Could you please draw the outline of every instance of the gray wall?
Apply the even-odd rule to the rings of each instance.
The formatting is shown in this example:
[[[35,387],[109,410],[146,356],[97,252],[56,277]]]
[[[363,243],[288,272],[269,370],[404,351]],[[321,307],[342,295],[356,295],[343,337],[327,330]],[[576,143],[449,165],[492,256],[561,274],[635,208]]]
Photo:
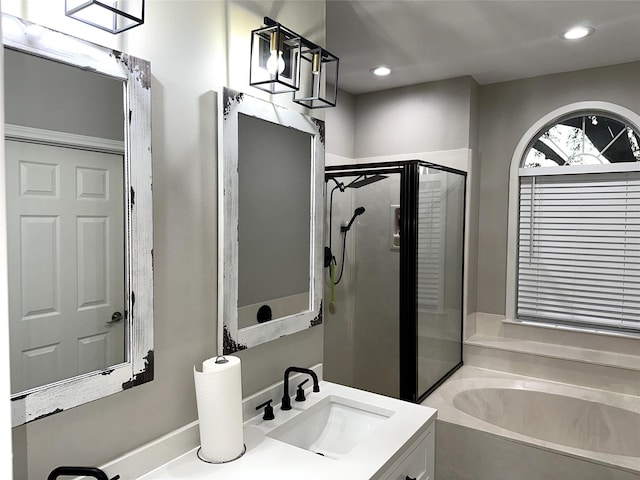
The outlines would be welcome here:
[[[528,129],[543,116],[557,108],[575,102],[593,100],[612,102],[640,113],[640,90],[637,85],[640,74],[640,62],[533,78],[484,86],[480,88],[479,117],[480,151],[482,170],[480,181],[479,235],[477,251],[482,253],[478,258],[477,311],[496,314],[505,314],[505,304],[507,241],[508,189],[510,163],[517,144]]]
[[[479,96],[480,88],[477,83],[471,82],[470,86],[469,137],[469,147],[472,153],[471,166],[468,176],[467,196],[468,200],[465,216],[468,220],[468,229],[465,233],[468,239],[469,256],[466,260],[465,267],[467,274],[467,314],[478,311],[477,306],[478,260],[479,204],[480,181],[482,173],[479,149]]]
[[[468,76],[456,79],[427,83],[418,85],[359,95],[356,98],[354,154],[356,158],[408,153],[437,151],[464,148],[469,148],[472,93],[476,82]]]
[[[65,17],[59,2],[47,0],[12,2],[12,11],[3,1],[3,11],[150,60],[152,72],[152,127],[154,211],[155,379],[151,382],[115,395],[13,429],[15,478],[41,480],[56,466],[66,464],[101,465],[129,451],[197,419],[193,379],[193,366],[216,354],[217,229],[217,116],[216,91],[223,85],[266,99],[267,95],[247,85],[249,68],[248,47],[251,30],[261,26],[264,15],[274,18],[313,41],[324,45],[325,19],[325,1],[263,1],[259,2],[213,1],[147,1],[145,25],[115,37]],[[309,366],[322,361],[322,326],[241,352],[243,395],[249,395],[281,379],[284,369],[290,365]],[[298,109],[288,94],[271,99],[292,109]]]
[[[334,154],[353,159],[355,156],[354,146],[355,136],[355,114],[356,96],[350,94],[342,90],[338,90],[337,104],[335,108],[328,109],[325,116],[326,124],[327,152]],[[327,166],[331,163],[327,161]]]

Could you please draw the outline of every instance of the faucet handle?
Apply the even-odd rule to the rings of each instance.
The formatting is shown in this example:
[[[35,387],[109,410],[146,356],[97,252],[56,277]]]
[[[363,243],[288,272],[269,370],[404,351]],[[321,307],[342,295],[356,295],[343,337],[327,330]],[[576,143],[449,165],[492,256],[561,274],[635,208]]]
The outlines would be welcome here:
[[[299,402],[302,402],[306,400],[304,389],[302,388],[304,384],[306,384],[309,380],[308,378],[302,382],[297,386],[297,390],[295,400]]]
[[[273,408],[271,405],[272,399],[269,399],[269,400],[256,407],[256,410],[259,410],[264,407],[264,411],[263,420],[273,420],[275,417],[273,412]]]

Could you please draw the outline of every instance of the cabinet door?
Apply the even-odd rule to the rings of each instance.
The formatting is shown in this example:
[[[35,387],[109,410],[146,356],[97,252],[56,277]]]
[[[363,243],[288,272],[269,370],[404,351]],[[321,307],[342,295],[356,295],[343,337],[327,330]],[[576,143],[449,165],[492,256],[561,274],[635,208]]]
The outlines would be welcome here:
[[[410,447],[409,449],[411,453],[405,459],[389,476],[383,477],[387,480],[434,480],[434,463],[435,431],[432,425],[427,433],[417,444]]]

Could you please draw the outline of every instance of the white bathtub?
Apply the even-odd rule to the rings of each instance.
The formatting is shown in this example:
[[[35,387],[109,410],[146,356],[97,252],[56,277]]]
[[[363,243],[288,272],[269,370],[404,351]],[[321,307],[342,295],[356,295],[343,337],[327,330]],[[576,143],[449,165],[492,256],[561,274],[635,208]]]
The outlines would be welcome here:
[[[491,466],[476,464],[490,458],[499,463],[502,470],[521,468],[523,472],[502,477],[517,480],[540,478],[586,478],[581,471],[590,472],[589,478],[640,479],[640,397],[597,390],[465,366],[422,403],[438,409],[438,419],[443,435],[436,442],[442,449],[436,460],[440,457],[442,473],[437,480],[495,478],[495,472],[483,475],[482,468],[488,472]],[[561,468],[573,473],[569,477],[560,472]]]

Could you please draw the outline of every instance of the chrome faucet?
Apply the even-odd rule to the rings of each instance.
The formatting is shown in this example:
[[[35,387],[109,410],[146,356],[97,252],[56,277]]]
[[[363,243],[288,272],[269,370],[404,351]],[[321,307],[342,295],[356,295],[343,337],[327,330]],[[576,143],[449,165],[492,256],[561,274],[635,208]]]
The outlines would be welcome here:
[[[304,373],[308,374],[312,377],[313,383],[313,392],[318,392],[320,391],[318,379],[317,374],[310,369],[292,366],[286,369],[284,375],[284,393],[281,404],[281,410],[291,410],[291,399],[289,393],[289,375],[291,372]]]

